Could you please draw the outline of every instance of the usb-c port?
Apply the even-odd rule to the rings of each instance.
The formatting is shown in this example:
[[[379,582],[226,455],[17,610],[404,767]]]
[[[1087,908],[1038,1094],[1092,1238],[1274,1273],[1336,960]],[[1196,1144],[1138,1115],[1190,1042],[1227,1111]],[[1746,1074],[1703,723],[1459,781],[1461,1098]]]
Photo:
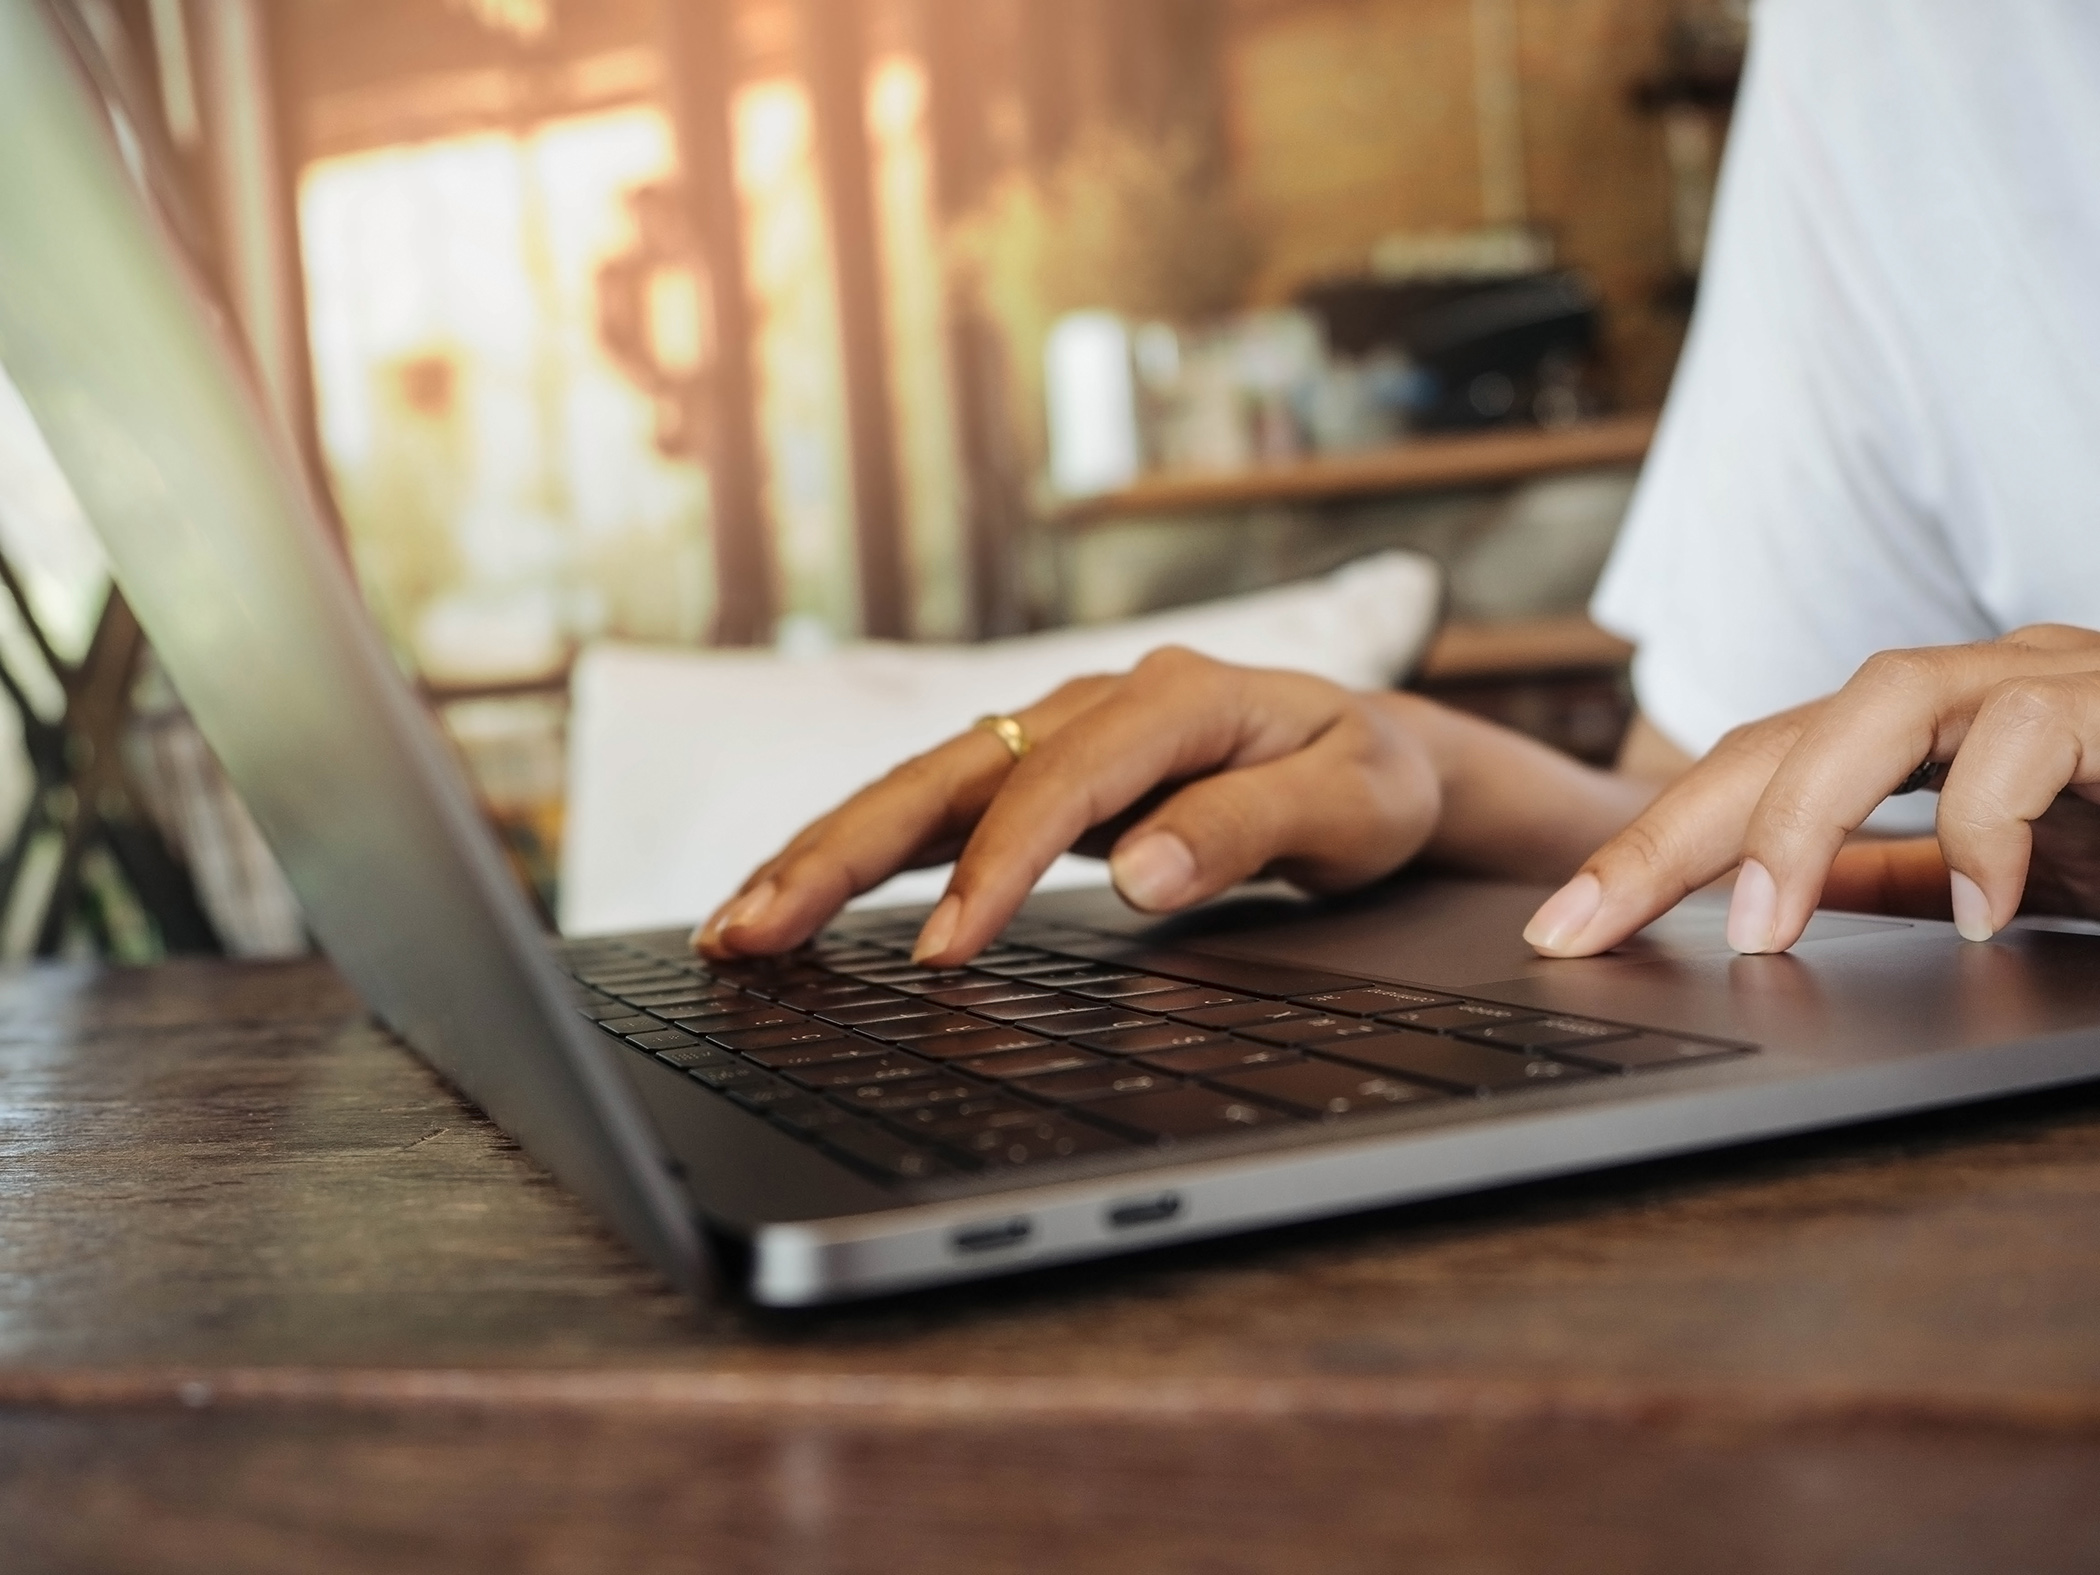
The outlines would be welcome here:
[[[1179,1193],[1167,1192],[1152,1198],[1127,1202],[1111,1206],[1108,1212],[1108,1221],[1111,1227],[1120,1229],[1165,1222],[1177,1216],[1183,1207]]]
[[[963,1254],[975,1253],[1015,1246],[1032,1235],[1032,1222],[1025,1216],[999,1222],[963,1228],[952,1235],[951,1244],[954,1251]]]

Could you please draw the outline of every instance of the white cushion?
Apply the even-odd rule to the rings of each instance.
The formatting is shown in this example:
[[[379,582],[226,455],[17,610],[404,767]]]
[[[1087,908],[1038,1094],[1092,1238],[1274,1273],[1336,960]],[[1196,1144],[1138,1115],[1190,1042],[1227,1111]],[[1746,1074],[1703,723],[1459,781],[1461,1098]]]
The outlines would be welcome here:
[[[1410,669],[1433,634],[1441,587],[1436,565],[1418,554],[1391,551],[1353,564],[1319,580],[1111,625],[966,646],[859,644],[820,657],[795,659],[769,653],[597,645],[582,653],[572,679],[566,828],[563,841],[560,918],[565,933],[585,934],[691,923],[707,913],[798,828],[904,758],[959,732],[980,714],[1017,709],[1075,675],[1127,669],[1151,649],[1175,643],[1239,664],[1300,669],[1355,688],[1387,688]],[[909,902],[938,894],[945,871],[928,871],[895,879],[862,901]],[[1101,865],[1068,857],[1045,880],[1046,885],[1099,882]]]

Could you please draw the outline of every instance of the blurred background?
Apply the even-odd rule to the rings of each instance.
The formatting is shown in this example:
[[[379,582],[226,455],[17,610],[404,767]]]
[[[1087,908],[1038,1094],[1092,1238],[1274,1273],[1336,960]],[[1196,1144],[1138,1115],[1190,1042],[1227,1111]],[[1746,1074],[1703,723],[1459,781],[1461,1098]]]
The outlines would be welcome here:
[[[274,410],[334,502],[347,554],[386,638],[444,719],[529,881],[550,903],[561,833],[567,674],[596,640],[820,653],[848,640],[961,642],[1112,620],[1296,579],[1393,545],[1429,552],[1447,571],[1450,619],[1415,683],[1594,759],[1609,758],[1625,722],[1624,651],[1580,615],[1617,526],[1684,333],[1747,25],[1740,0],[67,0],[177,186]],[[0,657],[21,742],[0,772],[5,951],[292,950],[298,915],[166,688],[113,624],[95,551],[19,400],[0,384]],[[127,792],[98,850],[77,829],[83,696],[120,694]]]

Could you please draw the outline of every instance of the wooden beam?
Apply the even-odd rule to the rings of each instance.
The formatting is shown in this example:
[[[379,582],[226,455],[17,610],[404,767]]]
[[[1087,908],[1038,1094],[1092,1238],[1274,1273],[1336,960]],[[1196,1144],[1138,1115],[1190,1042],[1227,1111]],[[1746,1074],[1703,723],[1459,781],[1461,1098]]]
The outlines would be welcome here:
[[[815,113],[819,159],[830,218],[847,408],[850,468],[859,553],[858,569],[864,637],[881,639],[908,638],[911,621],[884,313],[879,232],[873,197],[867,114],[867,54],[860,0],[799,0],[805,70]]]
[[[972,292],[950,293],[947,303],[947,351],[955,395],[958,448],[964,475],[966,547],[972,625],[977,636],[989,638],[1024,632],[1026,617],[1021,580],[1021,541],[1028,515],[1009,409],[1003,340]],[[930,132],[938,214],[943,225],[965,213],[985,195],[997,175],[999,162],[990,123],[991,42],[982,0],[917,0],[913,22],[928,76]]]
[[[775,614],[773,564],[762,492],[750,302],[743,217],[734,174],[731,98],[736,82],[734,0],[660,0],[658,23],[667,61],[666,96],[676,132],[682,173],[711,284],[715,346],[712,442],[708,458],[716,583],[715,644],[735,646],[769,643]]]

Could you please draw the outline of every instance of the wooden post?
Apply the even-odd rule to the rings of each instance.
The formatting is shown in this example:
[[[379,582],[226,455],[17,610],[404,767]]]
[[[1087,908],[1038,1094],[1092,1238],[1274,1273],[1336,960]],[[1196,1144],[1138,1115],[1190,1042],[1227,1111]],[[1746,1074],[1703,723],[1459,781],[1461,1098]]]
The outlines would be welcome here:
[[[763,503],[756,404],[757,395],[743,219],[733,163],[732,96],[737,82],[733,0],[660,0],[659,25],[667,67],[666,94],[675,129],[682,174],[710,282],[715,343],[713,437],[708,459],[717,595],[713,640],[721,646],[768,644],[776,611],[772,556]]]
[[[971,619],[979,638],[1022,633],[1027,624],[1020,561],[1027,512],[1017,465],[1001,335],[974,299],[949,297],[948,352],[956,395],[959,450],[964,470]],[[987,101],[992,72],[983,0],[919,0],[914,22],[929,81],[929,119],[939,219],[943,225],[965,213],[985,195],[998,172]]]
[[[881,640],[909,637],[911,613],[885,331],[879,234],[873,196],[867,116],[867,56],[861,0],[800,0],[799,13],[805,69],[815,114],[819,158],[830,218],[847,407],[852,494],[856,519],[863,635]]]

